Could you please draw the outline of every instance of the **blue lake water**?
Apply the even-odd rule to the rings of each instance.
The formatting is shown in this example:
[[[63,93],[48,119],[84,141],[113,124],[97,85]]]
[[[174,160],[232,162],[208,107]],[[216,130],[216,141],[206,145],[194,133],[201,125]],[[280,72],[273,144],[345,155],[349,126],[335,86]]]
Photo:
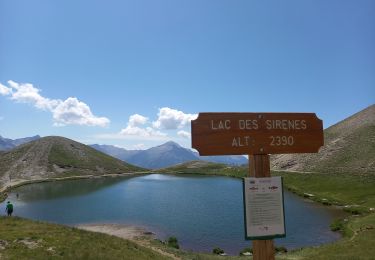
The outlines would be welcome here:
[[[157,238],[164,239],[170,236],[177,237],[182,248],[187,250],[211,252],[214,247],[220,247],[230,254],[237,254],[244,248],[250,246],[251,242],[244,239],[244,225],[242,187],[242,180],[234,178],[190,175],[171,175],[154,174],[150,175],[127,178],[121,177],[88,179],[40,183],[23,186],[13,190],[8,199],[13,202],[15,209],[15,215],[33,219],[72,225],[87,223],[115,223],[140,226],[157,234]],[[344,216],[342,211],[311,202],[286,191],[284,192],[286,225],[286,237],[275,240],[277,245],[282,245],[290,249],[301,247],[318,245],[331,242],[340,238],[340,234],[330,231],[329,224],[336,218]],[[0,206],[5,209],[5,201]]]

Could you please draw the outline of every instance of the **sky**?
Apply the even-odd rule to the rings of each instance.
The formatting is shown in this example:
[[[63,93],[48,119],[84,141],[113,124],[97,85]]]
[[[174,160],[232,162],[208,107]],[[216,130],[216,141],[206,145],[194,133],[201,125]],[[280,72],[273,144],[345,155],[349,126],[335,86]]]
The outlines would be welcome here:
[[[12,139],[36,135],[47,136],[52,135],[63,136],[87,144],[110,144],[129,149],[145,149],[172,140],[186,147],[191,147],[190,122],[200,112],[314,112],[322,120],[326,128],[375,103],[375,0],[235,0],[111,0],[107,1],[81,0],[52,1],[48,0],[0,0],[0,135]]]

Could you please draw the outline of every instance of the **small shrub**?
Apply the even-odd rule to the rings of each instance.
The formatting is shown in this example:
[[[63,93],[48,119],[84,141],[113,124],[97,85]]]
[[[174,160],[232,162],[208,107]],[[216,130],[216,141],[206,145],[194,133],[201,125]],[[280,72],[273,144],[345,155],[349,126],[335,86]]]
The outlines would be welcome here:
[[[154,241],[161,244],[165,244],[165,242],[159,239],[154,239]]]
[[[179,249],[179,246],[178,241],[176,237],[169,237],[167,241],[167,245],[170,247],[174,248]]]
[[[282,246],[278,246],[280,247],[275,247],[275,252],[278,253],[286,253],[288,251],[286,247]]]
[[[365,207],[357,206],[346,206],[345,208],[344,206],[344,211],[351,213],[353,215],[360,215],[368,212],[368,211]]]
[[[240,255],[242,255],[244,253],[250,252],[252,254],[253,253],[253,249],[250,247],[246,247],[248,248],[244,248],[244,249],[240,251]]]
[[[214,248],[212,252],[215,254],[220,255],[218,254],[223,254],[224,252],[224,250],[218,247],[216,248]]]
[[[332,231],[343,231],[344,227],[344,223],[342,219],[337,219],[333,221],[330,225],[331,232]]]

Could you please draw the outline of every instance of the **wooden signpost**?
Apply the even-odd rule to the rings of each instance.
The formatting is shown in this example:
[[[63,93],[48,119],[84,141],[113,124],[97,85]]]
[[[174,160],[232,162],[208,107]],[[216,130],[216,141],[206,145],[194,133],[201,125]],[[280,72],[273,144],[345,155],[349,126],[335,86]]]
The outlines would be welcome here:
[[[318,119],[314,113],[200,113],[197,119],[191,122],[192,143],[192,147],[199,151],[199,155],[234,155],[249,154],[249,176],[259,178],[270,177],[270,167],[269,154],[300,153],[312,153],[317,152],[324,143],[322,120]],[[257,260],[274,259],[274,253],[273,240],[253,240],[253,259]]]

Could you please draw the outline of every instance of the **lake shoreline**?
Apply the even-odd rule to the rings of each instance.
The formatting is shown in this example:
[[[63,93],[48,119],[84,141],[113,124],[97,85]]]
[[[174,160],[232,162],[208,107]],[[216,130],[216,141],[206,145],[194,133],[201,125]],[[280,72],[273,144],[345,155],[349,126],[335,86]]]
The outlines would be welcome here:
[[[145,229],[145,228],[133,225],[129,225],[112,223],[90,223],[88,224],[82,224],[74,225],[76,228],[85,230],[95,232],[103,233],[134,241],[141,239],[156,239],[156,234]]]
[[[8,196],[8,192],[15,188],[31,184],[47,182],[61,181],[72,180],[91,179],[95,178],[128,177],[135,177],[144,175],[151,174],[151,172],[132,172],[130,173],[113,174],[95,175],[81,175],[65,177],[47,178],[31,180],[24,180],[12,181],[0,189],[0,203],[1,203],[6,200]]]
[[[159,174],[162,172],[150,171],[145,172],[132,174],[131,173],[121,174],[116,174],[96,176],[77,176],[65,178],[52,178],[40,180],[30,181],[26,181],[10,187],[13,188],[29,184],[41,182],[49,182],[62,180],[87,179],[93,178],[114,177],[133,177],[152,174]],[[302,254],[309,254],[312,252],[319,252],[326,249],[323,248],[331,248],[335,245],[339,246],[345,244],[347,240],[351,237],[350,234],[347,234],[347,231],[341,230],[340,234],[342,235],[340,239],[331,244],[330,243],[322,247],[323,249],[320,249],[321,247],[314,249],[316,247],[307,247],[304,249],[295,251],[293,254],[297,255]],[[169,175],[183,176],[184,174],[188,174],[206,176],[230,177],[231,178],[240,179],[243,177],[237,176],[233,176],[218,174],[205,174],[194,172],[190,173],[184,172],[164,172],[164,174]],[[308,196],[304,195],[291,189],[292,192],[300,197],[304,197],[304,199],[314,202],[319,202],[316,204],[321,204],[327,207],[344,209],[343,205],[339,206],[334,204],[328,205],[320,201],[314,200],[319,196],[315,196],[315,199],[311,198],[308,193]],[[361,222],[364,216],[360,215],[361,216],[353,216],[355,217],[348,216],[347,222],[345,223],[345,227],[349,227],[354,230],[356,229],[350,226],[357,221]],[[105,231],[107,232],[101,232],[108,234],[116,236],[116,235],[111,233],[111,229]],[[133,236],[137,236],[141,235],[141,233],[134,233]],[[8,195],[3,193],[6,197]],[[0,197],[2,194],[0,192]],[[355,238],[351,238],[351,240]],[[1,197],[0,200],[1,203]]]
[[[76,228],[92,232],[100,233],[109,235],[117,237],[122,239],[129,240],[139,245],[147,248],[169,258],[174,259],[181,259],[180,257],[168,251],[162,248],[164,247],[152,245],[152,241],[156,239],[156,234],[152,232],[145,229],[145,228],[133,225],[120,224],[112,223],[91,223],[89,224],[80,224],[73,226]]]
[[[135,177],[143,175],[155,174],[159,174],[174,175],[179,176],[187,174],[195,175],[206,176],[227,177],[237,179],[242,179],[243,177],[227,174],[229,175],[217,174],[210,174],[191,172],[193,173],[183,172],[165,172],[163,173],[159,170],[149,170],[151,171],[143,172],[128,173],[116,174],[92,175],[81,175],[65,177],[57,178],[47,178],[34,180],[30,180],[12,181],[7,186],[0,188],[0,204],[8,198],[8,193],[11,189],[30,184],[59,181],[72,180],[88,179],[97,178],[120,177]],[[285,186],[286,189],[297,195],[301,197],[317,203],[322,204],[326,206],[335,207],[344,210],[345,206],[334,204],[327,204],[323,197],[318,196],[320,195],[310,196],[306,196],[305,193],[299,191],[287,186]],[[303,172],[297,172],[291,171],[297,173],[305,173]],[[273,172],[279,172],[278,170]],[[288,172],[287,170],[282,172]]]
[[[0,188],[0,203],[6,200],[8,196],[8,192],[15,188],[30,184],[59,181],[72,180],[90,179],[94,178],[123,177],[135,177],[144,175],[157,174],[175,175],[178,176],[189,174],[193,175],[208,176],[227,177],[237,179],[242,179],[243,177],[233,175],[213,174],[198,173],[194,172],[190,173],[186,172],[165,172],[163,173],[158,170],[149,170],[151,171],[143,172],[128,173],[116,174],[92,175],[81,175],[65,177],[57,178],[47,178],[35,180],[31,180],[11,181],[7,186]],[[335,203],[327,202],[325,198],[318,195],[310,196],[306,196],[307,193],[305,193],[292,187],[286,186],[284,182],[284,184],[286,189],[300,197],[311,201],[320,204],[330,207],[337,208],[345,211],[345,209],[349,205],[340,205]],[[303,174],[305,172],[300,172],[290,171],[295,173],[299,173]],[[279,171],[272,171],[275,172],[281,172]],[[287,173],[288,171],[282,171]]]
[[[161,180],[170,180],[179,185],[185,185],[186,182],[191,183],[191,179],[197,184],[195,185],[180,186],[185,189],[191,186],[193,190],[196,190],[198,184],[204,186],[192,194],[196,194],[207,190],[208,187],[213,187],[213,189],[208,189],[214,191],[219,187],[231,187],[227,189],[231,192],[233,187],[236,187],[236,201],[239,201],[241,196],[237,194],[242,190],[242,186],[237,183],[241,183],[241,179],[232,177],[228,179],[224,176],[209,176],[193,174],[194,175],[186,174],[168,174],[162,175],[156,174],[148,174],[133,178],[128,178],[129,174],[125,177],[116,175],[110,175],[118,178],[101,179],[101,176],[96,176],[93,178],[88,179],[86,175],[82,181],[76,180],[78,181],[73,180],[66,182],[53,182],[36,184],[36,186],[50,187],[45,190],[54,192],[50,193],[45,193],[47,197],[53,199],[57,194],[56,198],[60,198],[62,194],[66,189],[62,187],[68,187],[68,190],[76,189],[81,192],[74,192],[71,194],[80,196],[86,194],[88,194],[97,189],[101,190],[104,187],[110,186],[118,182],[129,182],[131,185],[124,186],[130,188],[123,188],[119,186],[113,186],[115,191],[115,195],[108,195],[108,198],[102,203],[94,203],[98,206],[91,206],[99,211],[95,214],[96,218],[88,219],[84,218],[73,220],[66,216],[65,212],[60,212],[61,207],[57,209],[64,218],[64,220],[60,221],[48,219],[48,217],[44,218],[44,216],[41,212],[36,219],[45,219],[45,221],[50,221],[58,223],[63,223],[73,227],[77,224],[102,223],[131,225],[139,223],[150,223],[146,221],[138,221],[138,218],[132,219],[126,222],[123,221],[124,218],[120,219],[106,218],[107,214],[102,212],[121,212],[125,205],[127,205],[124,212],[129,215],[136,215],[139,213],[129,213],[129,209],[138,209],[133,212],[142,212],[138,214],[143,214],[144,210],[139,210],[139,205],[143,205],[146,203],[132,203],[133,199],[139,197],[138,195],[144,194],[143,185],[139,184],[150,183],[154,183],[158,189],[153,191],[160,195],[160,191],[165,189],[160,190],[161,184],[170,186],[171,182],[158,182]],[[168,221],[174,221],[170,218],[171,214],[163,214],[162,222],[167,222],[166,230],[158,226],[155,229],[155,226],[150,227],[142,225],[141,226],[155,233],[156,234],[156,238],[164,240],[169,236],[176,236],[187,249],[198,252],[209,251],[215,246],[210,239],[206,240],[210,242],[202,247],[202,243],[196,247],[192,241],[196,241],[194,236],[189,236],[187,237],[177,231],[168,230],[170,226]],[[231,212],[237,212],[237,210],[231,211],[233,205],[237,205],[239,203],[232,203],[226,199],[217,201],[217,198],[208,205],[218,205],[213,207],[215,212],[220,211],[220,215],[224,216],[231,215]],[[237,251],[246,246],[246,244],[242,245],[243,241],[239,239],[241,245],[228,243],[226,250],[228,250],[228,254],[237,254]],[[18,192],[22,200],[26,199],[26,194],[23,193],[31,189],[27,188],[22,188],[19,190],[12,190],[9,194],[9,199],[16,200],[16,192]],[[112,234],[116,229],[98,227],[98,224],[96,228],[99,228],[100,232]],[[293,244],[297,242],[291,240],[294,242],[286,242],[289,249],[298,248],[305,245]],[[72,208],[72,213],[80,212],[79,210],[83,208],[87,211],[87,208],[90,203],[84,202],[83,207],[79,207],[76,209]],[[335,241],[341,238],[333,234],[323,239],[322,241],[328,240]],[[118,203],[112,199],[120,198],[122,202],[124,198],[131,199],[128,204]],[[235,227],[230,230],[237,230],[238,236],[235,236],[242,238],[242,232],[243,226],[239,228]],[[206,230],[207,225],[205,225],[200,230],[201,234],[209,234],[206,232],[212,232]],[[227,202],[228,208],[224,209],[219,206],[224,202]],[[163,194],[160,198],[165,199],[170,198],[170,195]],[[148,205],[146,212],[150,211],[153,212],[152,205]],[[77,198],[74,197],[74,201],[73,205],[79,205]],[[327,228],[333,219],[326,221],[325,225]],[[238,214],[235,214],[236,220],[238,217],[238,221],[242,220],[243,216],[237,217]],[[223,220],[215,226],[221,227]],[[171,176],[179,176],[181,179],[177,179]],[[295,195],[295,200],[301,201]],[[317,203],[315,207],[322,208]],[[226,196],[226,198],[233,198],[233,196]],[[139,190],[140,194],[133,192]],[[194,205],[198,205],[198,209],[200,204],[194,203]],[[234,207],[242,207],[241,202],[240,205]],[[214,193],[215,199],[218,194]],[[21,211],[19,211],[23,217],[28,215],[22,215]],[[136,235],[139,236],[143,234],[139,233]],[[138,187],[138,188],[134,191],[134,187]],[[103,192],[107,195],[111,193]],[[83,200],[88,199],[83,196]],[[148,198],[145,202],[150,202]],[[109,206],[104,206],[107,202]],[[179,210],[174,213],[182,212]],[[181,215],[180,217],[176,219],[182,219]],[[332,236],[333,240],[328,237]],[[136,179],[140,177],[140,181]],[[192,201],[200,201],[199,199]],[[206,223],[202,221],[198,223]],[[189,177],[194,177],[193,180]],[[41,190],[39,188],[35,191]],[[325,242],[318,242],[318,244]],[[215,177],[212,180],[211,177]],[[225,183],[225,186],[221,183]],[[204,206],[205,209],[208,206]],[[105,210],[106,207],[109,210]],[[151,216],[148,213],[146,215]],[[189,218],[190,220],[195,218]],[[231,223],[228,219],[228,223]],[[126,238],[130,238],[127,235]],[[51,205],[48,206],[50,209]],[[19,209],[22,210],[21,206]],[[199,241],[200,237],[197,238]],[[119,236],[124,236],[120,234]],[[309,204],[308,202],[304,202]],[[33,209],[35,211],[34,206]]]

